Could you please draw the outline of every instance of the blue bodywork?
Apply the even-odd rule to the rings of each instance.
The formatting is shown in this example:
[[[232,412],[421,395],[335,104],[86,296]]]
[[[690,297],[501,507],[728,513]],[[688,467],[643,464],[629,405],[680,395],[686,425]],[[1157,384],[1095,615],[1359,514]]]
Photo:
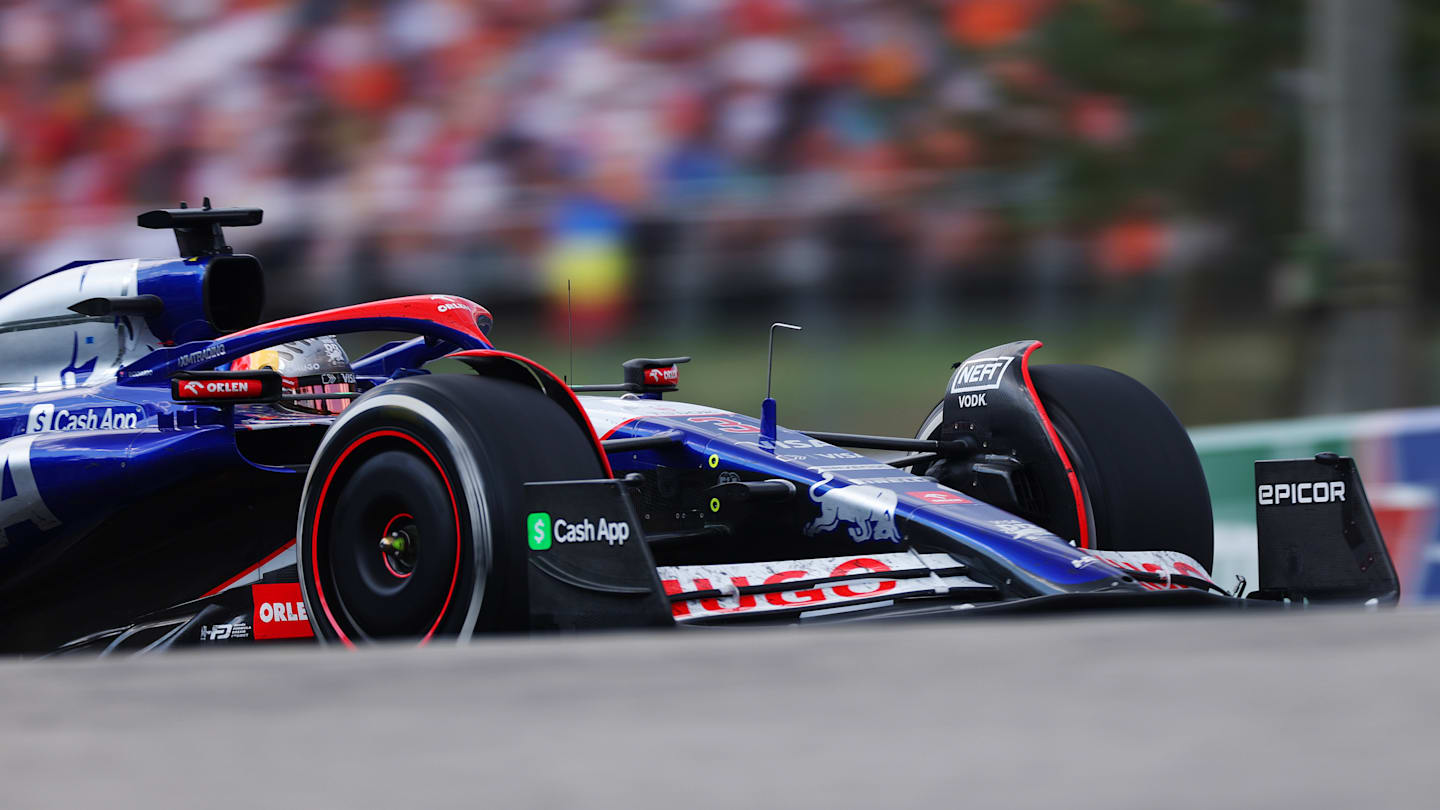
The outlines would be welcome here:
[[[54,642],[75,627],[102,626],[199,596],[238,570],[291,542],[306,457],[272,463],[245,453],[246,438],[285,428],[297,449],[313,442],[331,420],[265,406],[182,404],[171,401],[170,376],[180,370],[213,369],[249,352],[294,340],[328,334],[380,331],[409,333],[417,338],[389,343],[353,363],[362,389],[381,384],[391,375],[460,349],[487,349],[488,312],[462,299],[442,298],[438,306],[464,310],[435,320],[415,316],[437,306],[427,295],[360,307],[264,325],[231,336],[217,336],[207,323],[202,300],[208,259],[75,263],[0,296],[0,306],[10,303],[0,335],[6,341],[0,366],[32,363],[34,370],[3,369],[29,385],[0,390],[0,595],[7,619],[0,627],[0,647],[37,648]],[[91,294],[157,295],[166,303],[163,317],[81,317],[65,310],[66,303]]]
[[[170,399],[169,378],[177,372],[215,369],[242,355],[285,342],[331,334],[385,331],[417,336],[386,344],[353,362],[361,389],[371,389],[455,351],[488,349],[489,313],[466,300],[444,296],[414,296],[270,323],[222,336],[214,327],[205,298],[210,259],[78,263],[0,297],[0,312],[17,357],[33,359],[33,369],[8,373],[9,390],[0,391],[0,592],[6,606],[0,648],[40,649],[207,595],[247,566],[272,557],[293,541],[296,513],[309,455],[333,419],[285,412],[273,407],[179,404]],[[907,471],[782,427],[770,437],[752,417],[701,408],[692,416],[680,415],[645,415],[613,425],[606,438],[634,438],[678,430],[682,440],[674,446],[610,454],[614,474],[686,471],[719,480],[785,479],[796,486],[794,520],[751,523],[760,532],[785,532],[789,549],[815,557],[872,549],[944,551],[987,577],[1008,598],[1106,590],[1139,590],[1125,572],[1012,515]],[[156,295],[166,303],[162,316],[79,317],[65,309],[68,300],[88,296]],[[616,407],[617,399],[582,397],[581,408]],[[717,498],[708,517],[725,521]],[[856,517],[870,502],[876,514]]]
[[[959,540],[968,551],[1009,572],[1037,595],[1111,586],[1123,573],[1054,536],[1002,510],[944,487],[933,480],[781,427],[773,445],[760,433],[760,419],[731,413],[723,418],[674,416],[641,419],[621,424],[610,438],[635,438],[675,430],[684,433],[683,444],[675,449],[653,450],[610,457],[616,473],[652,470],[659,467],[731,470],[748,477],[786,479],[814,495],[849,486],[866,486],[896,493],[894,514],[905,538],[891,541],[896,546],[929,538],[936,549],[952,550]],[[963,503],[932,504],[915,493],[948,492]],[[847,533],[842,529],[829,533],[843,539]],[[886,541],[869,540],[878,546]]]

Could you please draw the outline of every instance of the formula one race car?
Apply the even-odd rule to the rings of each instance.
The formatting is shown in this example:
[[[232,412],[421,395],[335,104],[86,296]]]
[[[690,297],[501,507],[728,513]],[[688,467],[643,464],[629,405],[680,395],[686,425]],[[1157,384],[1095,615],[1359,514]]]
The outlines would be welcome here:
[[[175,231],[180,259],[75,262],[0,296],[0,649],[23,652],[128,652],[301,638],[348,645],[387,639],[468,639],[478,634],[548,630],[827,622],[1129,606],[1271,605],[1312,601],[1394,602],[1399,586],[1350,459],[1333,456],[1257,464],[1261,583],[1246,599],[1212,581],[1212,522],[1204,475],[1185,431],[1160,399],[1130,377],[1092,366],[1031,366],[1038,341],[1021,341],[981,352],[955,365],[938,404],[912,439],[782,429],[768,394],[760,418],[661,398],[676,389],[683,357],[629,360],[619,384],[571,386],[532,360],[492,347],[489,312],[462,297],[419,294],[260,324],[264,287],[259,261],[228,248],[221,226],[256,225],[260,210],[205,207],[150,211],[138,224]],[[362,332],[404,333],[351,363],[335,335]],[[468,373],[430,373],[424,365],[444,356]],[[887,450],[884,461],[854,450]]]

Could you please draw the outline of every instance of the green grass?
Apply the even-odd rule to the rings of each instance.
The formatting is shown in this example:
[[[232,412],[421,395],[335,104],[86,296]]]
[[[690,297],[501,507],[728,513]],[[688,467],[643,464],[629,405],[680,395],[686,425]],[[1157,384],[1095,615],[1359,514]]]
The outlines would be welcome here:
[[[1106,366],[1131,374],[1160,392],[1188,424],[1277,416],[1269,406],[1280,399],[1273,391],[1280,383],[1283,354],[1264,333],[1234,331],[1188,342],[1173,351],[1142,344],[1125,331],[1098,325],[1051,336],[994,325],[975,325],[928,330],[872,327],[825,335],[814,332],[777,334],[773,390],[782,424],[804,428],[909,435],[939,399],[953,364],[985,348],[1029,336],[1047,341],[1033,359],[1038,363],[1087,363]],[[573,383],[619,382],[621,362],[632,357],[690,355],[695,359],[681,368],[681,390],[670,397],[758,415],[765,389],[766,333],[763,327],[745,329],[734,335],[709,333],[683,340],[663,335],[632,334],[601,346],[575,348]],[[567,347],[538,333],[506,333],[498,344],[542,362],[560,374],[568,373]]]
[[[1047,345],[1033,357],[1036,363],[1085,363],[1111,367],[1135,377],[1161,394],[1187,425],[1194,426],[1295,416],[1297,376],[1288,343],[1272,324],[1258,323],[1152,340],[1140,339],[1130,325],[1096,318],[1064,331],[975,322],[924,329],[874,322],[843,330],[778,333],[773,387],[782,424],[811,429],[909,435],[937,402],[954,363],[988,347],[1024,338],[1042,339]],[[619,382],[622,362],[633,357],[691,355],[694,361],[682,367],[680,391],[670,397],[758,415],[765,389],[766,329],[763,324],[741,324],[726,330],[699,330],[687,337],[639,327],[603,345],[575,347],[573,383]],[[509,324],[494,335],[498,347],[534,358],[562,376],[569,371],[566,343],[538,330]],[[344,342],[356,357],[372,342],[357,336]]]

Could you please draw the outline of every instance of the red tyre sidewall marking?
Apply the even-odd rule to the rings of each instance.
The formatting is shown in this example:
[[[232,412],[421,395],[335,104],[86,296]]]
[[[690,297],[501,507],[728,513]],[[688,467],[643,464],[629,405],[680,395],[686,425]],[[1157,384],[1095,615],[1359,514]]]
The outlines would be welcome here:
[[[1031,378],[1029,367],[1029,356],[1044,344],[1037,342],[1026,349],[1021,359],[1023,379],[1048,434],[1051,442],[1066,471],[1075,504],[1079,529],[1078,547],[1085,549],[1090,548],[1088,521],[1083,497],[1076,473],[1061,442],[1057,432],[1041,401]]]
[[[318,500],[312,530],[311,559],[315,588],[323,613],[343,643],[352,649],[356,645],[345,634],[334,617],[323,592],[318,564],[318,532],[328,490],[336,474],[347,457],[361,445],[374,439],[387,437],[400,439],[409,442],[421,450],[439,472],[446,487],[454,517],[456,533],[455,562],[449,591],[434,624],[420,642],[420,646],[425,645],[433,636],[448,609],[458,579],[461,547],[461,526],[458,515],[458,504],[447,475],[437,459],[425,445],[411,435],[396,430],[380,430],[362,435],[343,450],[329,469]]]

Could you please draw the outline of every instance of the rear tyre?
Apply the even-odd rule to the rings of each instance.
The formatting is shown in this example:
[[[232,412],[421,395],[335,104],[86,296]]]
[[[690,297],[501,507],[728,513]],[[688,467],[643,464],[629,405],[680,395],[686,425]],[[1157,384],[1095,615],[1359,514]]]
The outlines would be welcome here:
[[[1202,467],[1186,430],[1164,402],[1141,383],[1114,370],[1084,365],[1044,365],[1030,368],[1035,389],[1079,480],[1094,547],[1101,550],[1171,550],[1189,555],[1210,571],[1214,556],[1213,521],[1209,493]],[[928,438],[938,437],[941,409],[938,405],[925,422],[920,433]]]
[[[356,399],[329,430],[314,459],[305,486],[297,531],[297,557],[307,609],[318,639],[349,644],[388,639],[467,638],[475,632],[523,629],[526,619],[525,556],[523,484],[528,481],[595,478],[604,475],[587,432],[551,400],[534,388],[508,381],[465,375],[432,375],[389,382]]]

